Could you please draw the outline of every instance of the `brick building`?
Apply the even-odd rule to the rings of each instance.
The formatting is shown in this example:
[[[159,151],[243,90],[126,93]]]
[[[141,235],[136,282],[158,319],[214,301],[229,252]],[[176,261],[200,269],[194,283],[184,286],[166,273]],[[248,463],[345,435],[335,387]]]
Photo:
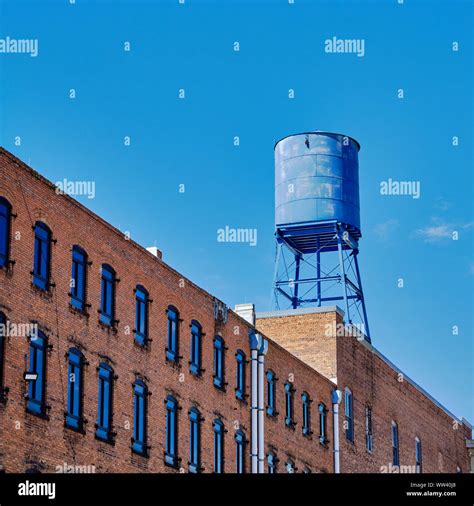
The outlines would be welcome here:
[[[4,149],[0,151],[0,315],[3,332],[0,338],[0,468],[6,472],[53,472],[68,469],[101,472],[341,472],[381,472],[419,464],[418,470],[437,472],[469,471],[469,459],[465,441],[471,438],[471,429],[466,421],[457,419],[366,342],[328,332],[342,322],[340,308],[257,314],[256,324],[252,306],[240,306],[234,311],[167,265],[158,250],[143,248],[69,196],[57,192],[55,186]]]

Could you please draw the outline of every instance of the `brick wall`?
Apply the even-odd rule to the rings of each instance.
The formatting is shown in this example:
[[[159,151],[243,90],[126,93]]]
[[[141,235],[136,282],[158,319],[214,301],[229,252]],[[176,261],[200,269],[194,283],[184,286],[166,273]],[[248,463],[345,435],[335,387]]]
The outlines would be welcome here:
[[[277,344],[270,341],[269,348],[265,361],[266,370],[270,369],[276,373],[276,410],[278,414],[274,417],[266,416],[265,425],[266,452],[274,450],[279,460],[278,465],[278,472],[285,472],[285,462],[290,458],[296,463],[296,472],[302,472],[305,467],[310,468],[313,473],[320,472],[333,472],[332,432],[333,428],[331,414],[331,393],[335,385],[301,361],[294,358],[288,360],[288,352]],[[295,428],[288,428],[284,422],[286,408],[285,403],[285,391],[284,386],[287,381],[291,382],[294,388],[294,414]],[[307,437],[302,433],[303,421],[302,395],[305,391],[311,396],[310,410],[311,430],[313,434]],[[318,405],[322,401],[327,408],[327,430],[328,442],[322,446],[319,441],[319,424]]]
[[[464,473],[469,471],[469,463],[465,440],[471,437],[471,429],[449,414],[415,386],[394,367],[379,355],[370,345],[355,338],[341,335],[339,324],[342,320],[340,312],[328,309],[323,313],[316,309],[309,313],[299,310],[277,314],[257,314],[257,327],[309,365],[331,378],[337,378],[337,388],[343,391],[348,386],[353,393],[354,425],[354,443],[348,442],[345,437],[344,398],[340,406],[341,472],[389,472],[392,459],[391,428],[392,420],[398,424],[400,466],[415,466],[415,437],[419,437],[422,447],[423,472],[456,472],[458,465]],[[371,453],[367,451],[365,435],[365,405],[372,406],[373,434],[374,447]],[[326,334],[327,328],[336,330],[330,338]]]
[[[203,472],[213,472],[213,440],[212,421],[219,416],[225,424],[224,472],[235,472],[235,430],[241,427],[250,443],[250,415],[249,396],[244,403],[235,398],[236,372],[235,350],[242,349],[250,359],[248,338],[249,324],[231,311],[226,324],[215,322],[212,296],[198,287],[71,198],[55,193],[54,186],[6,151],[0,149],[0,192],[12,205],[11,259],[16,262],[9,271],[0,270],[0,309],[12,323],[27,323],[35,320],[47,336],[50,346],[46,365],[48,419],[40,418],[25,411],[27,386],[22,374],[27,370],[28,338],[9,336],[6,341],[4,384],[9,390],[7,404],[0,404],[0,465],[6,472],[22,472],[31,467],[51,472],[61,465],[94,466],[96,472],[180,472],[164,465],[165,435],[165,397],[171,392],[182,406],[178,416],[178,453],[183,471],[187,472],[189,453],[189,432],[188,409],[197,406],[204,418],[201,432]],[[322,447],[315,436],[308,438],[301,434],[301,393],[306,389],[313,400],[311,407],[314,430],[317,434],[317,402],[323,400],[329,406],[332,383],[271,341],[265,366],[273,369],[278,377],[277,409],[282,414],[266,421],[267,440],[265,449],[274,448],[280,460],[279,472],[284,472],[283,465],[287,456],[293,458],[299,471],[308,466],[315,472],[332,470],[332,452],[330,447]],[[87,422],[84,435],[63,426],[67,392],[67,350],[74,346],[80,349],[88,362],[84,376],[84,415]],[[94,438],[97,416],[98,364],[105,359],[112,366],[116,375],[113,400],[113,429],[116,433],[113,446]],[[33,287],[31,272],[33,265],[33,224],[40,219],[50,227],[55,242],[52,246],[52,280],[55,285],[46,295]],[[137,374],[144,378],[151,394],[148,400],[148,431],[149,457],[132,454],[133,416],[132,384]],[[87,272],[87,315],[71,309],[68,293],[71,274],[71,247],[78,244],[86,251],[91,262]],[[116,316],[119,321],[116,331],[110,331],[99,323],[100,285],[101,263],[111,264],[120,280],[116,287]],[[145,349],[135,344],[132,330],[135,325],[135,304],[134,289],[137,284],[144,285],[152,300],[149,311],[150,344]],[[179,366],[171,365],[165,358],[167,323],[166,309],[171,303],[180,310],[180,353],[183,357]],[[202,377],[196,378],[187,370],[190,351],[190,321],[197,319],[203,327]],[[225,355],[226,393],[213,387],[213,338],[216,333],[222,334],[227,348]],[[283,378],[294,378],[296,429],[292,431],[284,426]],[[246,394],[250,393],[250,364],[246,368]],[[250,444],[245,452],[246,470],[250,470]],[[328,416],[328,433],[331,438],[332,426]]]
[[[343,433],[344,416],[341,417],[341,472],[380,472],[388,470],[392,459],[391,428],[392,420],[398,424],[400,466],[415,466],[415,437],[420,438],[422,448],[423,472],[440,472],[455,473],[458,465],[463,472],[469,472],[469,465],[465,439],[470,437],[470,429],[438,406],[417,388],[398,370],[392,367],[368,346],[353,337],[337,337],[338,388],[342,390],[348,385],[353,394],[354,418],[354,443],[347,442]],[[365,440],[365,404],[372,406],[374,448],[372,453],[367,452]],[[341,404],[341,412],[344,413],[344,400]]]
[[[286,311],[257,314],[257,328],[268,335],[276,342],[307,364],[329,379],[335,378],[337,373],[336,368],[336,341],[334,337],[334,325],[342,323],[341,313],[334,308],[323,308],[308,313],[303,310]]]

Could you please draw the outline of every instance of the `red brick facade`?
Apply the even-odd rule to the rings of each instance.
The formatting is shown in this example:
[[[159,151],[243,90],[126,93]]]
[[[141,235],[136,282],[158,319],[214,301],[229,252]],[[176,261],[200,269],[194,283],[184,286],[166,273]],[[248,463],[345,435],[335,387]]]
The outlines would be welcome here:
[[[368,343],[338,332],[342,317],[339,310],[307,313],[298,309],[290,313],[257,315],[257,328],[313,367],[322,371],[337,383],[337,387],[343,394],[340,406],[340,458],[341,472],[396,472],[392,464],[392,421],[398,425],[400,472],[415,472],[415,437],[420,438],[422,450],[422,472],[470,472],[466,440],[471,438],[471,428],[464,422],[449,414]],[[350,442],[345,438],[344,393],[346,387],[352,392],[353,398],[354,442]],[[370,453],[366,446],[366,405],[372,409],[372,423],[373,447]]]
[[[242,402],[235,397],[236,373],[236,351],[241,349],[250,360],[248,333],[252,326],[230,310],[227,322],[215,318],[216,299],[71,198],[57,193],[53,185],[6,151],[0,149],[0,194],[13,206],[10,240],[10,268],[0,270],[0,310],[13,324],[36,322],[47,337],[46,390],[47,418],[41,418],[26,411],[27,382],[22,377],[26,370],[29,351],[29,336],[7,336],[5,345],[3,385],[8,389],[6,403],[0,403],[0,467],[7,472],[23,472],[28,468],[52,473],[61,465],[94,466],[95,472],[187,472],[189,456],[189,408],[197,407],[203,419],[201,423],[201,464],[203,472],[213,472],[214,447],[213,420],[219,418],[224,424],[224,472],[236,472],[236,448],[234,437],[236,430],[241,429],[250,443],[250,363],[246,364],[246,399]],[[285,459],[294,458],[296,469],[332,472],[332,451],[330,444],[323,448],[315,436],[303,436],[301,428],[301,393],[306,389],[313,400],[311,407],[314,426],[317,421],[317,402],[322,399],[329,408],[332,383],[277,345],[270,342],[266,368],[273,368],[278,377],[277,409],[280,413],[274,420],[267,417],[265,449],[275,448],[282,472]],[[64,427],[68,374],[66,354],[71,346],[81,349],[86,361],[83,398],[85,429],[83,434]],[[98,398],[98,365],[105,361],[113,368],[115,378],[113,395],[113,445],[94,438]],[[39,219],[52,230],[51,288],[45,293],[32,285],[34,224]],[[137,377],[142,378],[148,387],[148,457],[137,455],[130,450],[133,432],[133,408],[132,385]],[[85,250],[91,263],[87,268],[87,309],[84,315],[70,306],[71,250],[75,244]],[[119,321],[113,330],[100,324],[98,312],[101,291],[100,268],[105,263],[113,267],[119,280],[116,284],[116,317]],[[164,464],[165,440],[165,397],[170,393],[179,401],[178,424],[178,453],[180,464],[176,470]],[[134,288],[142,284],[150,294],[149,325],[151,342],[144,348],[135,343],[133,333],[135,322],[135,301]],[[180,312],[180,365],[172,365],[166,359],[168,305],[174,305]],[[202,374],[198,378],[189,373],[190,341],[190,324],[192,320],[200,321],[204,334],[202,340]],[[225,368],[226,392],[213,386],[213,337],[221,334],[225,342]],[[294,406],[296,426],[294,430],[285,427],[283,380],[291,374],[296,389]],[[246,472],[250,471],[250,444],[244,451]],[[328,415],[328,431],[332,430]]]

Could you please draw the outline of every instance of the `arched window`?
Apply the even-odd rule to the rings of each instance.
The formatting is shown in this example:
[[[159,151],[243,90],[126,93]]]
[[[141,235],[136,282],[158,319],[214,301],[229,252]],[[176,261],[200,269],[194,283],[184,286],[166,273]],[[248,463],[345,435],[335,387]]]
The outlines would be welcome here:
[[[285,425],[288,427],[293,428],[295,424],[293,416],[293,398],[294,390],[291,382],[285,383],[286,408]]]
[[[68,392],[66,418],[66,426],[72,429],[79,431],[83,430],[83,370],[84,358],[81,352],[76,348],[71,348],[68,352]]]
[[[28,385],[27,410],[32,413],[42,415],[46,415],[46,370],[47,337],[43,332],[38,330],[34,335],[30,336],[29,357],[29,368],[26,377]]]
[[[71,300],[71,305],[75,308],[81,311],[85,311],[86,297],[86,283],[87,261],[87,254],[83,249],[76,245],[72,249],[72,262],[71,285],[71,290],[70,294]]]
[[[305,436],[309,436],[312,434],[311,429],[311,421],[310,408],[311,398],[307,392],[303,392],[302,397],[302,416],[303,418],[302,431]]]
[[[391,430],[392,428],[392,457],[393,455],[392,462],[393,466],[399,466],[399,439],[398,426],[396,422],[392,420]]]
[[[51,232],[47,225],[40,221],[37,221],[34,228],[35,241],[34,246],[34,257],[33,280],[34,285],[40,289],[45,291],[49,290],[50,284],[51,245]]]
[[[268,474],[273,474],[277,473],[277,464],[278,460],[275,452],[271,451],[270,451],[267,456]]]
[[[351,442],[355,441],[354,440],[354,435],[353,412],[353,398],[351,390],[347,386],[345,389],[345,399],[344,403],[346,427],[345,432],[346,439]]]
[[[320,443],[324,445],[327,441],[327,411],[326,407],[324,403],[319,403],[318,409],[319,417],[319,429],[320,427],[319,439]]]
[[[109,265],[103,263],[101,270],[101,295],[100,318],[101,323],[108,326],[115,326],[115,294],[116,274],[113,268]]]
[[[199,473],[201,469],[200,468],[201,455],[200,440],[200,430],[201,416],[199,410],[194,407],[189,411],[190,431],[190,449],[189,472],[192,473]]]
[[[96,437],[106,442],[112,442],[112,409],[114,373],[112,368],[107,363],[101,363],[98,368],[99,372],[98,399],[98,415],[97,422]]]
[[[134,433],[132,441],[132,450],[136,453],[142,455],[147,455],[147,398],[148,390],[143,380],[137,379],[133,385],[134,411]]]
[[[224,341],[222,337],[217,334],[214,338],[214,369],[213,382],[216,387],[220,389],[224,389],[225,385],[224,364],[224,357],[225,345]]]
[[[191,329],[191,338],[190,355],[189,369],[191,374],[196,375],[201,375],[201,352],[202,330],[201,326],[199,322],[195,320],[193,320],[190,325]]]
[[[166,357],[168,361],[175,362],[179,362],[179,311],[173,306],[168,306],[167,312],[168,322],[168,333],[167,340]]]
[[[177,447],[177,417],[178,405],[177,401],[173,396],[169,395],[165,400],[166,408],[166,439],[165,460],[165,464],[175,468],[178,466]]]
[[[274,371],[268,370],[266,374],[267,384],[267,406],[266,411],[268,415],[272,417],[276,415],[276,390],[275,385],[276,381],[276,377]]]
[[[237,367],[236,382],[236,386],[235,390],[236,398],[240,400],[245,400],[245,368],[246,360],[245,353],[241,350],[237,350],[236,355]]]
[[[0,268],[7,267],[9,261],[10,247],[10,239],[11,217],[11,205],[4,197],[0,197]]]
[[[135,290],[136,304],[135,341],[140,345],[146,345],[149,337],[148,328],[148,305],[150,301],[148,293],[146,289],[141,285],[137,285]]]
[[[5,361],[5,341],[7,334],[7,320],[5,315],[0,311],[0,404],[6,400],[5,393],[4,377]]]
[[[236,450],[236,472],[240,474],[245,473],[245,435],[243,431],[239,429],[235,434]]]
[[[223,451],[224,443],[224,426],[223,422],[219,419],[215,419],[213,423],[214,437],[214,473],[223,473],[224,457]]]

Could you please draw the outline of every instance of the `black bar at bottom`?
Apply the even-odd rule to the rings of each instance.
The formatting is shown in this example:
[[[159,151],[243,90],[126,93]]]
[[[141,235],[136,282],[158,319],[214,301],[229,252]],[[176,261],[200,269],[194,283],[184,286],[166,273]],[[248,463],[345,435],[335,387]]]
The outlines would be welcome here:
[[[338,475],[328,474],[227,475],[147,474],[1,474],[0,479],[0,506],[33,504],[80,506],[107,505],[207,505],[274,505],[302,506],[311,505],[369,505],[386,506],[402,504],[413,505],[474,505],[474,474],[342,474]]]

